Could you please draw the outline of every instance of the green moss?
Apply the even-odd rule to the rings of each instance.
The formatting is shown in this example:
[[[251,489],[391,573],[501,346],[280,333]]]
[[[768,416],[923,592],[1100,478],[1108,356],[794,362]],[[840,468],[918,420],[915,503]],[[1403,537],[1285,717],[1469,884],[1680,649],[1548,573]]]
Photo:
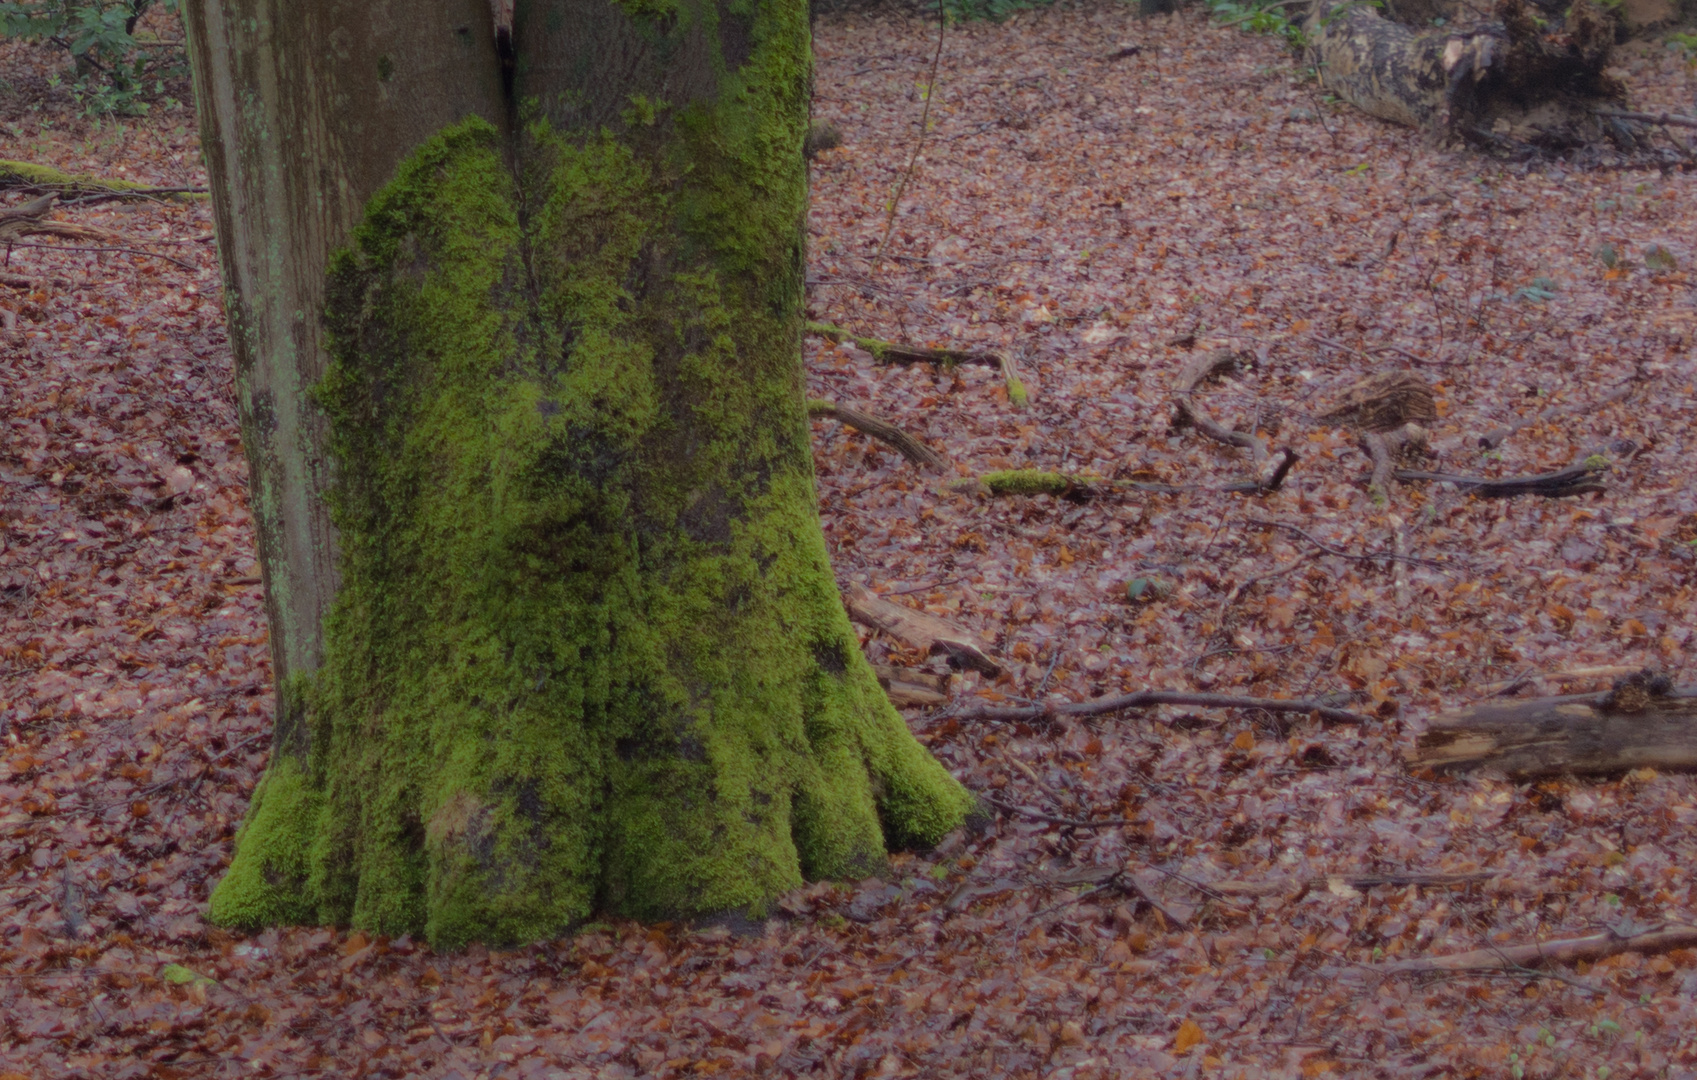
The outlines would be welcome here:
[[[799,356],[806,21],[799,5],[769,3],[754,16],[752,57],[725,78],[720,98],[669,111],[639,133],[560,133],[544,120],[530,123],[513,155],[488,123],[469,119],[421,146],[369,206],[349,248],[331,261],[328,322],[333,363],[317,395],[330,421],[342,585],[326,628],[326,663],[300,694],[300,737],[282,747],[212,906],[219,922],[328,921],[385,932],[424,931],[436,945],[545,938],[602,909],[646,918],[763,910],[772,897],[810,877],[862,875],[880,867],[887,847],[930,844],[967,818],[973,799],[916,743],[881,691],[842,609],[817,520]]]
[[[1028,393],[1022,381],[1010,371],[1005,378],[1005,386],[1011,404],[1016,408],[1022,409],[1027,407],[1029,403]]]
[[[0,160],[0,188],[18,186],[55,187],[66,191],[121,192],[149,189],[152,185],[127,180],[104,178],[86,174],[71,174],[55,168],[37,163],[11,160]],[[176,193],[169,197],[206,198],[206,193]]]
[[[979,479],[994,495],[1024,495],[1045,494],[1062,495],[1072,488],[1072,481],[1064,474],[1034,470],[1009,470],[983,474]]]

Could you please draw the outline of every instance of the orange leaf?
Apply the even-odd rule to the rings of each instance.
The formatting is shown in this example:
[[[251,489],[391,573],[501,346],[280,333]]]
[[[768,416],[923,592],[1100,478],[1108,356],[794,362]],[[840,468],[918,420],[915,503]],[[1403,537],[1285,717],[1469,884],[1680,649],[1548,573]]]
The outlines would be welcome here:
[[[1203,1030],[1195,1021],[1186,1019],[1180,1027],[1175,1035],[1173,1047],[1175,1053],[1183,1054],[1206,1040]]]

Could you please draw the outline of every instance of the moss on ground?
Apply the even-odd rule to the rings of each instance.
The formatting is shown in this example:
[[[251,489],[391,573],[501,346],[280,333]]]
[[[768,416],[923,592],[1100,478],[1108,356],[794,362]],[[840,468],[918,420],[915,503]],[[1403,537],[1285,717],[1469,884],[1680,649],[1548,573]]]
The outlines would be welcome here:
[[[1042,494],[1063,495],[1072,488],[1072,482],[1065,474],[1036,470],[1008,470],[983,474],[979,479],[993,495],[1027,495]]]
[[[766,3],[754,15],[751,59],[723,76],[720,98],[640,118],[642,130],[562,134],[541,118],[527,124],[514,169],[494,127],[472,118],[421,146],[377,198],[330,272],[332,367],[317,395],[331,422],[342,585],[326,628],[326,664],[298,692],[304,725],[267,774],[211,910],[221,924],[330,921],[386,933],[423,932],[437,945],[546,938],[601,909],[654,919],[735,910],[753,914],[805,878],[864,875],[880,868],[887,847],[930,844],[964,821],[974,802],[912,737],[880,689],[841,607],[817,518],[799,358],[807,17],[797,4]]]

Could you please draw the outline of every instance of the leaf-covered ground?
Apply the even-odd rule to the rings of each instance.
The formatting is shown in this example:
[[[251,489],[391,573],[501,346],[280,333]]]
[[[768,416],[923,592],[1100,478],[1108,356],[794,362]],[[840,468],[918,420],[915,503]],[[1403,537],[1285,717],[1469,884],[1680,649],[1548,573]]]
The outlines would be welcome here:
[[[1359,728],[1230,711],[1173,709],[1032,727],[910,713],[920,735],[967,785],[1051,818],[1124,822],[1088,829],[1005,815],[989,831],[894,861],[886,880],[815,886],[787,898],[761,935],[618,923],[519,951],[434,954],[417,943],[307,928],[234,937],[200,918],[266,756],[272,686],[206,204],[106,202],[58,212],[179,262],[112,251],[12,250],[0,294],[0,1070],[3,1077],[1264,1076],[1697,1076],[1697,951],[1439,981],[1382,973],[1386,961],[1697,919],[1697,781],[1672,774],[1533,784],[1409,774],[1401,757],[1431,716],[1518,682],[1520,696],[1599,688],[1576,669],[1642,664],[1694,682],[1697,185],[1691,175],[1520,168],[1445,150],[1328,102],[1273,43],[1183,17],[1140,23],[1123,6],[1097,3],[948,31],[925,144],[880,261],[888,204],[913,151],[937,28],[915,18],[834,16],[818,22],[818,111],[846,140],[814,159],[812,315],[877,337],[1004,350],[1018,361],[1033,403],[1016,411],[991,368],[885,367],[857,348],[809,340],[811,391],[903,425],[968,474],[1026,467],[1207,488],[1249,475],[1246,456],[1171,425],[1173,373],[1197,350],[1230,346],[1253,362],[1198,394],[1208,412],[1302,455],[1279,493],[996,498],[951,487],[827,418],[814,421],[822,513],[840,574],[978,630],[1010,667],[1003,679],[956,678],[957,705],[1081,699],[1141,687],[1278,696],[1347,694],[1377,721]],[[1375,500],[1355,434],[1315,419],[1360,375],[1405,367],[1436,386],[1435,469],[1496,476],[1547,471],[1599,449],[1611,459],[1603,495],[1482,501],[1440,485],[1404,485]],[[200,179],[191,118],[179,108],[118,127],[77,122],[39,73],[42,57],[8,46],[0,155],[171,186]],[[1697,83],[1681,52],[1635,43],[1618,60],[1639,108],[1682,109]],[[1412,872],[1484,875],[1463,886],[1351,887],[1342,876]],[[1555,405],[1574,409],[1480,452],[1478,434]],[[878,638],[875,659],[921,660]]]

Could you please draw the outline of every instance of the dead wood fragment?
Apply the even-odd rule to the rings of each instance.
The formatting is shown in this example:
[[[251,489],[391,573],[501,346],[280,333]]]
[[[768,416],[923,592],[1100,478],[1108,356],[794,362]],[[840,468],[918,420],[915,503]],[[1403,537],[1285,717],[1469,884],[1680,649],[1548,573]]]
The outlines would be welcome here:
[[[1617,386],[1602,397],[1590,403],[1578,405],[1551,406],[1531,416],[1491,430],[1479,436],[1478,443],[1481,448],[1494,449],[1509,437],[1523,429],[1548,421],[1572,415],[1593,413],[1603,405],[1623,400],[1631,394],[1638,384],[1635,378]]]
[[[1697,927],[1673,924],[1663,924],[1642,932],[1625,934],[1608,931],[1581,937],[1523,945],[1479,949],[1447,956],[1423,957],[1375,965],[1376,970],[1395,973],[1497,971],[1536,967],[1549,963],[1593,962],[1624,952],[1652,954],[1697,947]]]
[[[1173,705],[1216,708],[1256,709],[1270,712],[1314,714],[1327,721],[1355,724],[1371,724],[1374,720],[1366,715],[1334,707],[1320,701],[1308,699],[1277,699],[1202,693],[1148,690],[1072,703],[1055,703],[1022,707],[981,704],[971,706],[953,714],[957,719],[1026,722],[1063,717],[1095,716],[1135,709],[1145,709],[1160,705]]]
[[[898,708],[913,707],[931,707],[944,704],[948,701],[948,693],[951,677],[947,675],[937,675],[926,672],[874,663],[873,667],[880,683],[893,704]]]
[[[1448,482],[1467,493],[1487,498],[1505,498],[1537,493],[1548,497],[1562,497],[1605,491],[1606,487],[1595,481],[1605,470],[1607,466],[1587,461],[1553,472],[1531,476],[1493,479],[1452,474],[1401,469],[1394,470],[1396,479],[1406,481]]]
[[[1389,371],[1370,376],[1345,389],[1334,407],[1317,418],[1323,421],[1346,425],[1370,432],[1388,432],[1413,422],[1429,421],[1437,418],[1436,404],[1430,387],[1420,375],[1407,371]]]
[[[890,635],[903,643],[931,654],[945,654],[954,666],[972,668],[994,678],[1002,672],[1000,666],[986,654],[975,636],[933,615],[884,599],[858,583],[851,583],[845,592],[845,604],[849,615],[856,621]]]
[[[921,468],[942,468],[946,463],[941,456],[899,428],[877,418],[828,400],[808,399],[808,415],[830,417],[897,450],[910,462]]]
[[[1516,777],[1609,773],[1645,768],[1664,770],[1697,769],[1697,687],[1674,688],[1663,678],[1642,672],[1619,680],[1607,693],[1557,696],[1516,702],[1480,704],[1436,717],[1404,758],[1408,767],[1455,771],[1489,767]]]
[[[1029,394],[1012,360],[1001,352],[961,350],[915,346],[855,335],[844,328],[824,323],[808,322],[806,326],[806,333],[824,337],[836,342],[849,341],[871,354],[878,361],[896,363],[933,363],[948,366],[959,364],[975,364],[995,367],[1001,372],[1010,403],[1020,410],[1029,405]]]

